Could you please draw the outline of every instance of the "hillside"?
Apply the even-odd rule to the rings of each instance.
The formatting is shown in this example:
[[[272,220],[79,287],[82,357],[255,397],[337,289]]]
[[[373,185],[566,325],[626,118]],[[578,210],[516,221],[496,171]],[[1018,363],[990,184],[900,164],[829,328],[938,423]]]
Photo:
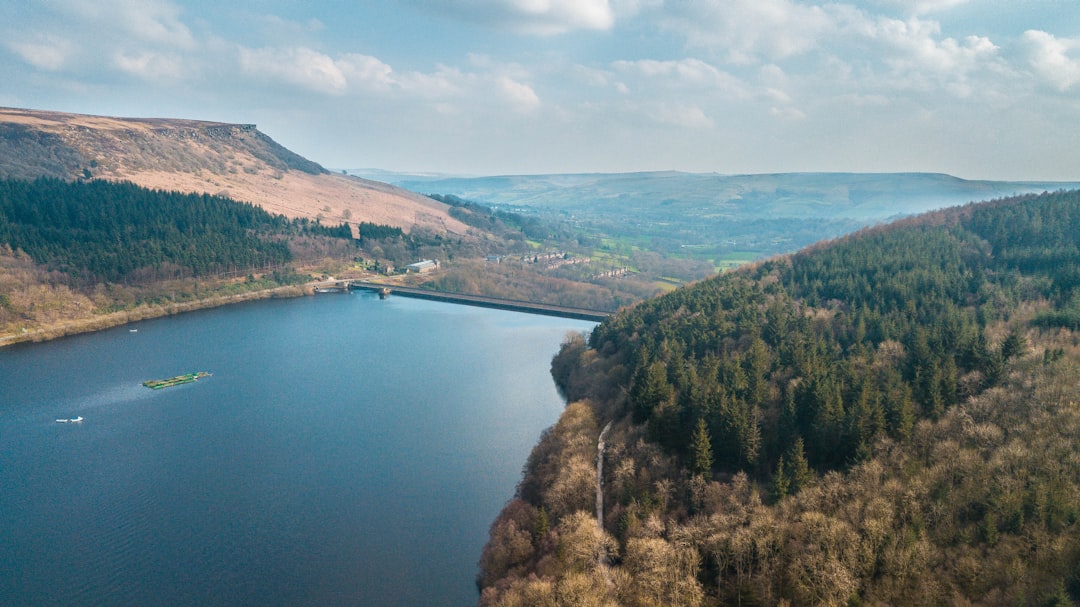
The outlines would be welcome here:
[[[354,174],[369,175],[418,192],[449,194],[524,213],[550,214],[571,219],[578,228],[600,237],[669,255],[709,261],[716,267],[731,267],[739,262],[787,252],[879,222],[974,201],[1079,187],[1076,183],[1007,182],[966,180],[943,174],[911,173],[883,174],[834,173],[802,173],[739,175],[681,173],[676,171],[615,174],[570,174],[467,177],[395,174],[376,171],[349,170]]]
[[[1068,605],[1080,599],[1080,391],[1075,379],[1080,362],[1080,192],[1060,192],[957,207],[865,231],[703,281],[623,311],[599,326],[586,340],[569,338],[552,364],[553,377],[572,403],[531,454],[518,493],[495,522],[481,564],[482,605],[852,605]],[[597,486],[602,487],[603,527],[596,526]],[[598,437],[605,426],[603,461],[597,478]]]
[[[366,222],[400,227],[407,231],[418,228],[436,233],[466,234],[466,225],[448,215],[447,206],[394,186],[328,172],[323,167],[282,147],[252,125],[229,124],[191,120],[115,118],[33,110],[0,108],[0,178],[30,179],[43,176],[65,179],[89,178],[131,182],[151,189],[217,195],[255,204],[269,212],[324,221],[331,224]]]
[[[326,226],[304,218],[289,219],[252,205],[221,197],[146,189],[131,183],[100,180],[74,181],[41,176],[33,181],[0,178],[0,345],[29,340],[38,340],[125,323],[131,320],[255,297],[302,293],[296,285],[308,279],[296,271],[299,266],[331,258],[352,259],[357,253],[357,243],[346,226]]]
[[[332,173],[277,144],[253,126],[185,120],[116,118],[0,108],[0,286],[0,344],[41,339],[122,323],[133,316],[172,313],[177,307],[224,301],[241,291],[247,297],[281,288],[298,293],[295,283],[309,277],[400,273],[399,269],[421,258],[443,261],[439,273],[398,278],[439,290],[533,300],[542,303],[613,310],[652,294],[681,277],[704,277],[712,268],[639,255],[637,259],[592,253],[591,243],[566,224],[499,211],[458,200],[440,201],[382,183]],[[276,216],[271,230],[254,229],[244,203]],[[219,246],[227,238],[245,251]],[[201,210],[206,203],[216,209],[208,216]],[[194,205],[186,212],[174,205]],[[284,226],[279,219],[298,220]],[[207,230],[221,232],[216,240]]]
[[[850,219],[871,222],[982,200],[1080,186],[1074,183],[967,180],[943,174],[917,173],[795,173],[736,175],[669,171],[614,174],[567,174],[466,177],[413,175],[371,171],[381,179],[415,191],[455,194],[464,198],[500,205],[516,205],[578,213],[606,213],[617,209],[628,215],[660,211],[689,211],[691,215],[719,215],[744,220],[779,216],[803,219]],[[369,174],[356,169],[349,173]]]

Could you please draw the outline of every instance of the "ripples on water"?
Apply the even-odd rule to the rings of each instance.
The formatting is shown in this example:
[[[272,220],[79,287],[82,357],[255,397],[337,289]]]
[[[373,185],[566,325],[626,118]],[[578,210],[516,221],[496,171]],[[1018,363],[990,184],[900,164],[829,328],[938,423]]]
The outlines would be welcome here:
[[[0,605],[468,605],[477,601],[473,577],[489,523],[512,493],[529,450],[543,428],[553,423],[562,407],[548,374],[548,364],[566,330],[587,330],[591,323],[410,300],[353,295],[261,302],[140,323],[138,334],[122,329],[0,351],[0,553]],[[141,387],[140,381],[205,369],[215,376],[159,392]],[[56,424],[55,418],[85,417],[82,424]]]

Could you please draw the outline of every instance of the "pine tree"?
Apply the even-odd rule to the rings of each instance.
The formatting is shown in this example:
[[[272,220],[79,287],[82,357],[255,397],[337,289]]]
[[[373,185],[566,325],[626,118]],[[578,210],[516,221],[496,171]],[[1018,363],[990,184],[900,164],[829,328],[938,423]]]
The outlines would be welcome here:
[[[803,440],[800,436],[788,451],[787,458],[788,463],[785,467],[786,477],[787,475],[789,493],[793,495],[798,493],[801,489],[809,485],[813,478],[813,474],[809,467],[805,454]]]
[[[533,525],[532,534],[533,545],[538,545],[543,538],[547,535],[549,528],[549,520],[545,508],[541,505],[539,509]]]
[[[674,387],[668,382],[666,365],[658,360],[647,366],[641,368],[635,378],[634,385],[630,392],[630,399],[633,406],[634,420],[639,423],[646,421],[651,417],[655,409],[666,403],[673,402],[675,395]]]
[[[1023,336],[1018,333],[1016,329],[1011,330],[1001,346],[1001,358],[1006,361],[1018,355],[1023,354],[1027,347],[1027,343]]]
[[[713,463],[713,456],[710,436],[704,418],[699,418],[695,429],[692,436],[692,473],[696,475],[711,476],[711,472]]]
[[[790,483],[785,466],[784,457],[781,455],[778,459],[776,471],[772,480],[771,492],[774,500],[778,501],[789,495]]]

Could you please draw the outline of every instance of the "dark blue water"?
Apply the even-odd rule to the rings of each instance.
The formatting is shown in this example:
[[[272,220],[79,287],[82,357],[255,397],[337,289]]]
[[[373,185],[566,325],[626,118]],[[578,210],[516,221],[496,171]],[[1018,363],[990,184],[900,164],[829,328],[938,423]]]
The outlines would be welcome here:
[[[359,294],[258,302],[144,322],[91,335],[0,350],[0,605],[315,605],[434,606],[476,604],[476,564],[491,521],[512,493],[530,448],[563,408],[548,372],[550,360],[567,330],[586,330],[592,323],[398,298],[386,300]],[[156,392],[140,386],[143,380],[209,370],[213,377]],[[81,424],[58,424],[55,418],[85,417]]]

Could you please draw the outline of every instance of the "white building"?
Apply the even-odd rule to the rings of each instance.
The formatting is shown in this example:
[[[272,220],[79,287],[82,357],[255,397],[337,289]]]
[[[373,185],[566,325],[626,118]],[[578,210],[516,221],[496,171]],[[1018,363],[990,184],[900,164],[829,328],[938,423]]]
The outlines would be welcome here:
[[[424,273],[433,271],[437,269],[439,264],[434,260],[423,260],[421,261],[407,265],[405,269],[407,273]]]

